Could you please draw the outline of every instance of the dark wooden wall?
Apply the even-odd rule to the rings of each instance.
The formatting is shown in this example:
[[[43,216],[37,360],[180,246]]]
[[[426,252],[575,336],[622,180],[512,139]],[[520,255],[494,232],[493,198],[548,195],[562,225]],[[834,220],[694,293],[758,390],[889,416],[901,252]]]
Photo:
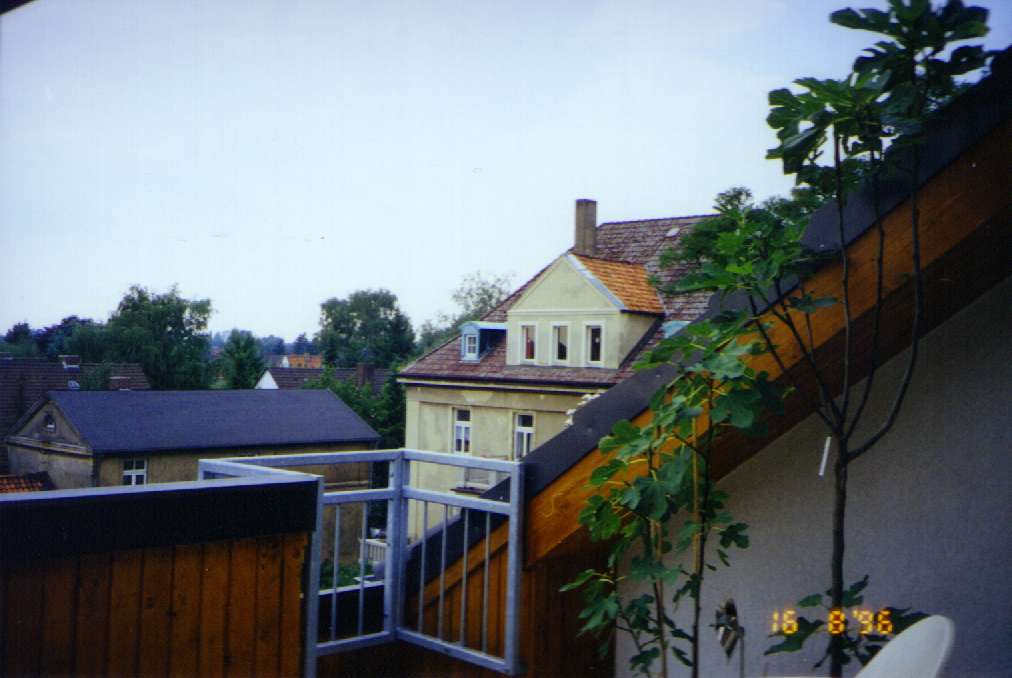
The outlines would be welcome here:
[[[0,598],[3,602],[0,674],[8,676],[58,675],[227,676],[300,676],[303,656],[301,590],[308,534],[304,533],[287,534],[108,552],[77,554],[59,558],[17,560],[0,565]]]

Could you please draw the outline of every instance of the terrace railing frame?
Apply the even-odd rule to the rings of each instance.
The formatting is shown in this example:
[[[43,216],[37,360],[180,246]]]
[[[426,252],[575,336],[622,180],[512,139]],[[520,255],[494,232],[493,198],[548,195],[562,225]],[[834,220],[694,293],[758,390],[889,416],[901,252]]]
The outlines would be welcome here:
[[[312,537],[307,600],[306,656],[305,676],[314,676],[317,657],[344,651],[401,640],[511,676],[520,673],[519,650],[519,611],[522,561],[523,475],[520,462],[409,449],[313,453],[204,460],[199,461],[200,479],[280,474],[315,477],[317,481],[317,524]],[[485,512],[486,578],[492,513],[508,520],[507,564],[505,602],[505,630],[502,657],[488,654],[485,630],[488,625],[488,604],[483,605],[481,649],[465,647],[466,625],[463,621],[460,641],[443,639],[443,600],[447,553],[448,507],[457,507],[464,513],[463,589],[466,601],[469,510]],[[335,505],[334,565],[336,582],[340,533],[340,504],[387,501],[387,544],[383,584],[383,630],[365,634],[363,621],[365,590],[378,584],[367,584],[364,577],[367,510],[363,511],[359,561],[360,577],[356,585],[320,590],[320,578],[323,513],[326,505]],[[416,630],[408,627],[404,618],[408,593],[406,570],[409,548],[407,529],[409,499],[421,502],[426,516],[429,503],[444,505],[444,522],[431,530],[423,530],[423,535],[416,544],[421,560],[418,594],[419,611],[423,608],[426,579],[425,547],[428,540],[439,540],[441,555],[437,635],[425,634],[421,622]],[[424,463],[508,473],[509,492],[506,501],[413,487],[410,482],[410,463]],[[322,476],[289,470],[292,468],[389,461],[389,482],[387,488],[327,491]],[[357,634],[344,638],[336,638],[339,593],[359,588]],[[320,597],[330,596],[331,640],[319,642]],[[487,599],[487,581],[483,589]]]

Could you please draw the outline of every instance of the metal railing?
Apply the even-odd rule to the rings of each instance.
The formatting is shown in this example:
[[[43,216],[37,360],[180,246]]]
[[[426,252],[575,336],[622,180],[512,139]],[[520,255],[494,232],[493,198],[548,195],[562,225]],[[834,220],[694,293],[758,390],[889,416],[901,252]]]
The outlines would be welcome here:
[[[315,676],[316,656],[401,640],[509,675],[519,674],[519,610],[521,574],[522,469],[518,462],[433,452],[403,449],[360,452],[334,452],[203,460],[199,464],[200,478],[273,474],[304,474],[290,469],[378,462],[389,462],[389,482],[386,488],[326,491],[323,477],[315,474],[318,480],[317,527],[312,537],[307,612],[306,676]],[[410,465],[423,463],[473,469],[509,476],[509,492],[505,499],[469,496],[411,486]],[[493,529],[505,520],[508,532],[502,655],[491,654],[488,640],[490,537]],[[483,596],[480,642],[473,647],[467,645],[468,553],[473,544],[484,538]],[[339,585],[342,505],[363,505],[357,543],[358,571],[353,584]],[[368,537],[368,504],[381,501],[387,504],[386,543],[381,576],[367,577],[367,564],[375,553]],[[447,569],[458,556],[461,560],[459,639],[447,640],[444,625]],[[332,506],[335,514],[331,549],[333,576],[330,588],[320,589],[324,509]],[[414,629],[405,618],[408,596],[407,565],[410,555],[418,566],[416,598],[418,618]],[[439,579],[435,633],[425,633],[424,616],[426,585]],[[420,502],[422,528],[419,540],[408,543],[408,501]],[[382,625],[377,629],[368,623],[367,613],[382,587]],[[321,601],[327,604],[329,638],[319,639]],[[429,504],[443,505],[442,520],[428,530]],[[447,553],[449,531],[462,536],[459,553]],[[356,618],[349,621],[338,614],[347,601],[352,603]],[[439,552],[439,567],[426,562],[432,549]],[[350,635],[339,637],[342,623],[352,628]],[[472,521],[472,513],[484,514],[484,520]]]

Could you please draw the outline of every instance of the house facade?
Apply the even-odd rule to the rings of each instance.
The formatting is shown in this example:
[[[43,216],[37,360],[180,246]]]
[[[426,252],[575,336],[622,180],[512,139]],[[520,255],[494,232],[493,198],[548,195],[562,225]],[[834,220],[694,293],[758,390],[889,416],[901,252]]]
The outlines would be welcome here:
[[[576,205],[574,245],[483,318],[463,325],[460,335],[406,367],[397,377],[406,389],[406,447],[517,460],[566,428],[570,413],[588,397],[600,394],[632,374],[635,361],[660,338],[698,316],[706,307],[706,295],[663,299],[650,282],[652,276],[667,282],[683,274],[684,268],[660,269],[658,257],[704,216],[596,224],[596,202],[580,199]],[[414,482],[429,489],[481,492],[497,480],[489,473],[419,466]],[[413,530],[420,530],[420,517],[412,512]]]
[[[131,485],[195,480],[198,459],[258,454],[287,454],[303,451],[334,451],[374,448],[380,436],[329,390],[273,391],[139,391],[135,392],[51,391],[26,414],[6,439],[11,471],[18,474],[47,472],[58,489],[98,486]],[[367,469],[356,469],[353,478],[327,478],[328,482],[366,483]]]

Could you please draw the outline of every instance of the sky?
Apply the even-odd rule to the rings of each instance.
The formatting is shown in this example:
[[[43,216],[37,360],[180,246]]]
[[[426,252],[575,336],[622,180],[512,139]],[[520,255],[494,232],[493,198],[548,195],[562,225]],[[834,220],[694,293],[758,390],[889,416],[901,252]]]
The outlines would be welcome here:
[[[766,124],[766,93],[801,76],[840,77],[875,36],[832,26],[826,17],[845,0],[490,1],[424,2],[37,0],[0,17],[0,332],[20,321],[43,327],[71,314],[105,320],[132,283],[160,292],[176,284],[184,297],[212,300],[211,330],[237,327],[288,339],[318,330],[321,301],[360,289],[389,288],[416,326],[452,308],[451,291],[472,271],[510,275],[519,285],[572,244],[575,199],[595,198],[600,222],[709,213],[715,193],[734,185],[750,186],[759,198],[787,192],[791,185],[776,162],[763,159],[775,138]],[[989,47],[1002,49],[1012,41],[1012,1],[977,1],[991,9]],[[885,6],[884,0],[862,0],[857,5]]]

